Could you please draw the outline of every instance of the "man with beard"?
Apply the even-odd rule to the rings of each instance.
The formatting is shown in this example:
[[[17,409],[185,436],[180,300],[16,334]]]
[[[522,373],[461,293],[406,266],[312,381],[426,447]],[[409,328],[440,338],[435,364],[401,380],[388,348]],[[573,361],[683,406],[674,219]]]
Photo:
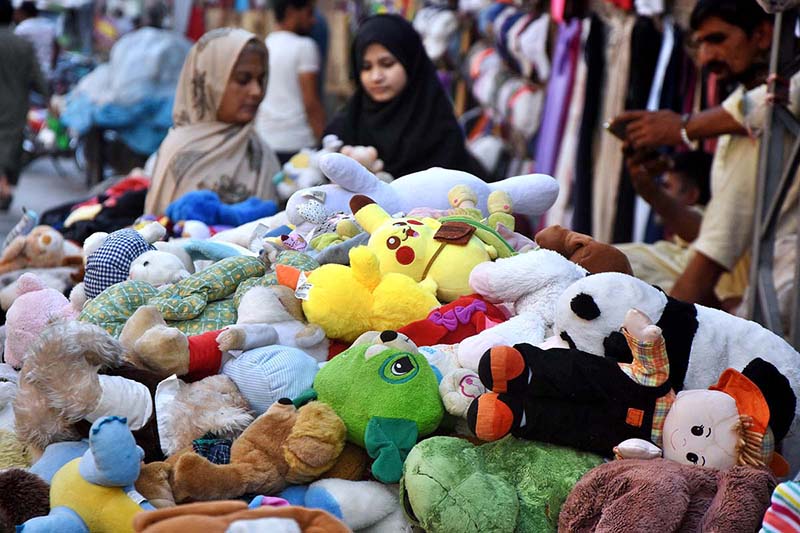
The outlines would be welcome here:
[[[273,0],[272,4],[277,22],[277,30],[268,35],[265,42],[269,52],[269,81],[266,94],[256,118],[256,130],[275,152],[282,164],[301,149],[314,147],[319,143],[325,124],[325,116],[320,94],[318,79],[320,71],[320,52],[315,42],[308,36],[315,22],[314,0]]]
[[[773,33],[772,20],[754,0],[699,0],[691,16],[692,37],[697,45],[697,59],[701,66],[716,74],[721,81],[738,83],[738,87],[721,105],[696,114],[683,116],[667,110],[653,112],[629,111],[616,118],[617,122],[627,122],[625,151],[629,155],[626,163],[631,171],[634,186],[659,215],[681,236],[692,243],[685,267],[672,286],[670,295],[684,301],[720,307],[714,289],[722,274],[733,271],[752,244],[759,141],[749,136],[745,116],[754,104],[749,95],[764,84],[768,71],[768,56]],[[703,215],[682,205],[659,188],[648,186],[646,180],[652,179],[644,170],[655,161],[644,154],[663,145],[697,147],[699,140],[719,136],[711,171],[711,199]]]

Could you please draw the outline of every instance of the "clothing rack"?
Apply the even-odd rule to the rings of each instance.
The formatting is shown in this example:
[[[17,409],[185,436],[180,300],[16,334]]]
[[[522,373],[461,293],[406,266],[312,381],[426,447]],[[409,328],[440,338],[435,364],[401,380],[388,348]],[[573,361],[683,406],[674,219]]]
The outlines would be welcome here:
[[[800,67],[800,47],[795,32],[798,16],[797,8],[777,13],[775,17],[773,41],[771,49],[768,85],[768,94],[776,96],[769,99],[760,150],[752,256],[749,286],[754,293],[746,310],[748,317],[780,335],[783,333],[773,274],[774,248],[779,214],[800,166],[800,122],[786,107],[789,79]],[[800,291],[796,289],[800,280],[800,262],[796,260],[791,310],[791,319],[788,341],[796,348],[800,348]],[[794,139],[788,159],[784,157],[787,131]],[[800,238],[797,257],[800,258]]]

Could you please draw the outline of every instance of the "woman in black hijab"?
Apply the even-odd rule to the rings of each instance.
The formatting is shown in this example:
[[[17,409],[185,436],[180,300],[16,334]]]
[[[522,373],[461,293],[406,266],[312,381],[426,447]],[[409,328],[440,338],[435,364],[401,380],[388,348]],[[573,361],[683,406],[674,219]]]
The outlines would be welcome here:
[[[327,128],[326,133],[336,134],[345,144],[374,146],[385,165],[385,170],[396,177],[437,166],[466,171],[485,179],[488,173],[466,149],[464,135],[453,113],[452,105],[441,86],[433,64],[426,54],[421,39],[408,21],[396,15],[376,15],[366,19],[360,27],[352,46],[351,63],[357,86],[355,93]]]

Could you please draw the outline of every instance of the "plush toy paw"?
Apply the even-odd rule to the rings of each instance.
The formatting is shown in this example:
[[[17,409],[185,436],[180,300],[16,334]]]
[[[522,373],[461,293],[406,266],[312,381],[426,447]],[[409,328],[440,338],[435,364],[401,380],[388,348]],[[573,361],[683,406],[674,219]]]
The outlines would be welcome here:
[[[477,371],[483,354],[494,347],[509,344],[509,340],[491,330],[495,328],[491,328],[471,337],[466,338],[459,344],[457,354],[459,364],[464,368]]]
[[[496,441],[507,435],[520,425],[522,412],[522,405],[515,398],[505,394],[491,392],[482,395],[470,405],[467,414],[467,422],[470,429],[478,438],[484,441]]]
[[[623,326],[626,331],[635,338],[641,341],[648,342],[655,342],[662,336],[662,330],[658,326],[654,325],[651,319],[644,313],[635,308],[627,311],[623,322]]]
[[[489,389],[497,393],[522,393],[527,389],[530,378],[530,371],[523,356],[516,348],[509,346],[495,346],[485,353],[479,364],[478,373],[482,383]]]
[[[296,343],[299,348],[311,348],[326,340],[325,332],[322,328],[315,324],[309,324],[296,334]]]
[[[244,349],[247,336],[245,332],[242,328],[231,326],[225,329],[215,338],[220,351],[240,350]]]
[[[476,372],[463,368],[459,368],[445,375],[439,385],[439,389],[446,411],[452,415],[461,418],[465,418],[470,405],[476,399],[487,391]]]
[[[175,328],[168,327],[161,314],[155,306],[141,306],[127,321],[120,335],[120,342],[129,352],[127,356],[128,361],[136,366],[164,376],[175,374],[180,376],[189,373],[189,343],[186,335]]]

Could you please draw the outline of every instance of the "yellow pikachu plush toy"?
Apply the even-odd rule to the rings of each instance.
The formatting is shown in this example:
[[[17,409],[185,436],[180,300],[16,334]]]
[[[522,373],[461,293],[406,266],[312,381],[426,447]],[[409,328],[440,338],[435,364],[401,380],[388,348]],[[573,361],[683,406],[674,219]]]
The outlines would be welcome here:
[[[473,268],[479,264],[497,258],[497,252],[494,247],[486,244],[474,235],[475,228],[463,222],[444,222],[431,218],[393,218],[372,200],[364,195],[356,195],[350,201],[350,207],[357,222],[371,235],[368,246],[378,258],[382,273],[399,273],[404,274],[419,282],[433,282],[436,286],[438,299],[443,302],[449,302],[474,292],[469,285],[469,275]]]

